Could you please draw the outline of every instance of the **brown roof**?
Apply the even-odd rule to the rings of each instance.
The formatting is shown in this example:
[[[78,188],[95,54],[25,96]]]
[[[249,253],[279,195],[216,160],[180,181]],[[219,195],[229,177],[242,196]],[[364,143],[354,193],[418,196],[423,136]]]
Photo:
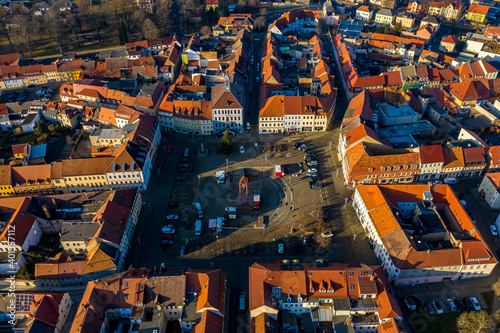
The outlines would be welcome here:
[[[470,148],[464,148],[463,150],[464,158],[466,162],[466,163],[475,162],[483,162],[483,164],[486,160],[485,149],[484,147],[474,147]]]
[[[18,166],[12,167],[12,183],[15,184],[19,183],[25,184],[28,182],[33,183],[40,182],[44,182],[51,179],[51,166],[48,164],[44,164],[40,165]]]
[[[11,185],[12,180],[11,175],[11,165],[4,165],[0,166],[0,186],[6,186]]]
[[[72,159],[64,160],[60,162],[52,162],[52,170],[51,179],[59,179],[64,177],[68,177],[90,175],[99,175],[103,174],[109,165],[113,163],[114,157],[100,157],[96,158]]]
[[[433,145],[429,146],[424,146],[420,147],[420,158],[421,164],[438,163],[443,163],[444,159],[443,150],[441,145]]]
[[[445,160],[445,161],[442,168],[444,169],[464,167],[465,166],[463,154],[463,150],[460,146],[456,148],[443,148],[443,153]]]

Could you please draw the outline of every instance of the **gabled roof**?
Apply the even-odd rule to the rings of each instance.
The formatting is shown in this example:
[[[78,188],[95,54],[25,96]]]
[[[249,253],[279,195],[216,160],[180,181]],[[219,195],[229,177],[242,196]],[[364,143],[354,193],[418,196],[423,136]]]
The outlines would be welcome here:
[[[464,148],[463,150],[464,158],[466,163],[475,162],[479,162],[483,163],[486,161],[485,148],[483,147],[473,147],[471,148]]]
[[[456,98],[463,102],[467,101],[484,100],[489,99],[489,90],[482,82],[478,80],[465,82],[457,83],[450,85],[450,93]]]
[[[466,166],[465,165],[464,161],[463,150],[460,146],[456,148],[443,148],[443,153],[445,160],[445,161],[442,168],[444,169],[459,168]]]
[[[457,39],[453,36],[449,35],[451,36],[447,36],[447,37],[442,39],[441,42],[442,43],[448,43],[456,45],[457,43]]]
[[[441,145],[432,145],[428,146],[424,146],[420,147],[420,160],[421,164],[440,163],[444,163],[444,159],[443,150]]]
[[[469,13],[471,13],[485,15],[488,13],[490,7],[477,4],[471,4],[468,10]]]

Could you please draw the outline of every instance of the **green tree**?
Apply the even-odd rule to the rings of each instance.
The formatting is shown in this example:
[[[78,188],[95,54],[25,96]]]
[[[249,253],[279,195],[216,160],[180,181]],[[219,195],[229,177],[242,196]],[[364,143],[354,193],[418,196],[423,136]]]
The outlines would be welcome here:
[[[384,30],[384,34],[387,34],[389,32],[389,28],[385,28]]]
[[[480,311],[464,312],[458,317],[457,321],[457,325],[458,333],[486,333],[490,332],[495,328],[495,324],[492,318],[486,311],[482,310]]]
[[[222,139],[221,150],[222,153],[225,154],[232,154],[234,151],[234,147],[231,139],[227,130],[226,130]]]
[[[34,280],[34,275],[27,266],[28,265],[25,265],[20,268],[20,269],[15,275],[16,279],[23,280]]]
[[[398,23],[397,23],[393,29],[393,33],[397,36],[399,36],[402,31],[402,23],[400,22]]]
[[[127,34],[125,25],[122,20],[119,20],[118,27],[118,32],[120,43],[120,44],[124,44],[128,43],[128,36]]]

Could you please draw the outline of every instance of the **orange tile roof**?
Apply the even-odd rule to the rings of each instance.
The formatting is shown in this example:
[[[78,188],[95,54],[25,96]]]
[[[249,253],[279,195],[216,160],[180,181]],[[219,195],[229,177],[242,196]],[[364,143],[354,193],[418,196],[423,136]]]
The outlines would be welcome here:
[[[457,39],[451,35],[441,40],[441,43],[444,43],[457,44]]]
[[[489,154],[491,163],[493,166],[496,165],[500,165],[500,146],[492,146],[491,148],[490,146],[488,150]]]
[[[468,10],[469,13],[472,13],[486,15],[488,12],[490,7],[476,4],[471,4]]]
[[[464,158],[466,163],[475,162],[483,162],[483,164],[486,160],[485,148],[483,147],[473,147],[471,148],[464,148],[463,150]]]
[[[443,150],[441,145],[432,145],[428,146],[424,146],[420,147],[420,158],[421,164],[438,163],[444,163],[444,159]]]
[[[484,176],[486,176],[490,182],[494,185],[497,190],[500,189],[500,173],[488,173]]]

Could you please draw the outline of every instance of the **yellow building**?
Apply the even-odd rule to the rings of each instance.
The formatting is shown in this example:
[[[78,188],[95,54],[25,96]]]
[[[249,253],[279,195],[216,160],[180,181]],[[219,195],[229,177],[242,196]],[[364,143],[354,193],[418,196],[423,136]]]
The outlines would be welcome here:
[[[56,162],[52,163],[51,173],[52,181],[56,194],[78,193],[110,189],[105,173],[106,168],[114,161],[115,157],[102,157],[98,158],[92,158],[68,160],[64,160],[60,162]]]
[[[207,10],[211,8],[212,9],[217,9],[218,5],[219,5],[218,0],[205,0],[205,6]]]
[[[466,18],[469,21],[473,22],[482,23],[485,21],[489,8],[488,6],[479,5],[475,4],[471,4],[467,13]]]

